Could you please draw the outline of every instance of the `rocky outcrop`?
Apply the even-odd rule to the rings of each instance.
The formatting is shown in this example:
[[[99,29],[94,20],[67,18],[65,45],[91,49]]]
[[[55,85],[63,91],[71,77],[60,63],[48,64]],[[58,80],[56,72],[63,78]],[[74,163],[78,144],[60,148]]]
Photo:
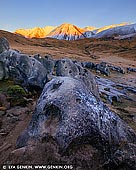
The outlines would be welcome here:
[[[51,56],[45,55],[47,56],[42,57],[39,55],[35,55],[34,58],[38,60],[47,70],[48,75],[49,74],[53,74],[53,72],[55,64],[55,60],[52,59]]]
[[[5,75],[11,76],[9,77],[19,82],[21,85],[26,87],[30,89],[31,87],[41,89],[43,88],[47,80],[47,70],[39,61],[32,57],[30,57],[24,54],[21,54],[13,50],[9,50],[0,54],[0,62],[2,66],[4,65],[3,73],[5,72],[5,74],[1,74],[4,78]]]
[[[90,69],[92,69],[96,71],[96,72],[100,72],[100,73],[105,75],[108,76],[110,75],[112,71],[118,72],[124,74],[125,74],[125,70],[122,68],[118,66],[114,66],[105,62],[102,62],[98,64],[96,64],[92,62],[83,62],[82,65],[83,63],[83,67]],[[129,69],[128,70],[129,72]]]
[[[130,67],[126,69],[128,70],[126,71],[131,72],[136,72],[136,68],[132,68]]]
[[[96,66],[97,65],[92,62],[83,62],[83,64],[82,62],[83,66],[89,69],[94,69]]]
[[[98,88],[96,83],[94,75],[86,69],[82,67],[82,65],[77,62],[73,62],[72,60],[65,58],[67,59],[62,59],[57,61],[56,64],[56,76],[63,76],[72,77],[83,81],[90,91],[98,98],[99,98]]]
[[[100,96],[104,98],[106,101],[107,99],[107,103],[113,104],[113,102],[117,102],[117,103],[121,102],[122,99],[125,99],[129,101],[134,101],[134,102],[136,101],[133,96],[136,92],[136,91],[135,87],[125,85],[117,83],[114,82],[108,79],[99,77],[97,75],[96,79],[97,85],[98,83],[99,92]]]
[[[96,65],[96,70],[99,70],[101,73],[106,75],[107,76],[111,75],[110,74],[110,71],[107,63],[105,62],[101,62],[101,63]]]
[[[118,66],[108,65],[110,66],[108,66],[111,71],[115,71],[120,73],[125,74],[125,70],[122,68]]]

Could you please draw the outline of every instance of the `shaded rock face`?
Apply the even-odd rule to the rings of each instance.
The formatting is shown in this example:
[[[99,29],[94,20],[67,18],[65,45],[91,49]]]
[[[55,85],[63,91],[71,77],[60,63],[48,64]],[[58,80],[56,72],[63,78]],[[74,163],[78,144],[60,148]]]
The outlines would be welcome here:
[[[9,43],[6,38],[2,37],[1,39],[0,37],[0,53],[1,53],[5,51],[9,50],[10,46],[9,48]]]
[[[0,38],[0,53],[1,53],[5,51],[9,50],[9,44],[6,38],[2,37],[4,38]],[[5,64],[4,63],[0,61],[0,80],[1,80],[8,77],[5,67]]]
[[[6,68],[6,66],[4,62],[0,61],[0,80],[8,78],[8,72]]]
[[[0,68],[4,65],[3,69],[3,73],[1,70],[1,78],[2,76],[4,77],[5,73],[3,76],[4,71],[6,70],[9,77],[14,79],[20,82],[21,82],[22,85],[28,87],[43,88],[45,83],[47,79],[46,77],[47,75],[47,70],[39,61],[32,57],[26,56],[28,55],[21,54],[13,50],[9,50],[0,54],[0,61],[1,65]]]
[[[97,84],[95,79],[94,75],[84,68],[83,69],[82,65],[77,62],[73,62],[73,61],[67,58],[66,59],[58,60],[56,63],[56,76],[63,76],[72,77],[80,80],[84,82],[84,83],[93,94],[99,99],[99,96]]]
[[[79,75],[79,71],[77,67],[72,61],[73,60],[67,59],[61,59],[63,60],[58,60],[56,63],[56,75],[59,76],[68,76],[73,77]]]
[[[93,70],[98,71],[103,74],[107,76],[109,76],[110,75],[110,71],[109,66],[106,62],[101,62],[100,64],[96,64],[91,62],[83,62],[83,66],[86,68],[91,69],[95,69]]]
[[[131,72],[136,72],[136,68],[132,68],[130,67],[126,69],[128,70],[126,71]]]
[[[92,62],[83,62],[83,66],[89,69],[94,69],[96,66],[97,65]]]
[[[84,67],[90,69],[92,69],[96,71],[99,71],[100,73],[105,75],[108,76],[110,75],[111,71],[119,72],[120,73],[125,74],[125,70],[122,68],[118,66],[114,66],[109,64],[105,62],[101,62],[100,64],[96,64],[92,62],[82,62],[83,66]]]
[[[103,73],[104,74],[108,76],[110,73],[110,71],[108,67],[108,64],[104,62],[100,62],[102,63],[96,65],[96,69]]]
[[[110,70],[115,71],[120,73],[125,74],[125,70],[122,68],[118,66],[114,66],[110,65],[108,66]]]
[[[35,55],[34,58],[38,60],[40,62],[41,62],[42,65],[47,69],[47,73],[50,74],[52,74],[54,69],[55,63],[55,62],[50,56],[40,57],[40,55]]]
[[[75,145],[80,145],[88,143],[100,150],[106,150],[106,154],[110,155],[111,153],[114,155],[121,143],[134,143],[136,140],[136,136],[133,130],[126,125],[121,119],[107,108],[102,102],[97,100],[93,94],[86,86],[83,81],[73,78],[69,77],[56,77],[46,84],[40,97],[37,103],[37,105],[31,121],[28,127],[19,137],[17,141],[17,148],[27,145],[30,140],[35,140],[39,139],[41,141],[45,140],[45,142],[48,138],[52,138],[59,144],[60,151],[64,152],[70,148]]]
[[[99,90],[99,94],[104,97],[105,95],[105,99],[109,102],[108,103],[112,104],[114,101],[117,102],[121,102],[122,97],[123,98],[129,101],[131,101],[135,102],[136,100],[136,99],[132,97],[135,93],[136,95],[136,91],[135,87],[129,86],[122,84],[116,83],[108,79],[102,78],[97,76],[96,79],[97,85],[98,83]],[[121,90],[119,89],[120,87],[121,89]]]

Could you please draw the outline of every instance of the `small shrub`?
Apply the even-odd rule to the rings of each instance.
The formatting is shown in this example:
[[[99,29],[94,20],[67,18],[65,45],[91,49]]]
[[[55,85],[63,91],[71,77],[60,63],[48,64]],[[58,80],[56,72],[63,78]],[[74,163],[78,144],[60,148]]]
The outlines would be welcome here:
[[[25,91],[21,86],[17,85],[12,85],[10,86],[9,86],[7,90],[7,94],[9,95],[9,100],[10,104],[12,107],[20,105],[18,106],[26,106],[27,103],[25,99],[23,98],[28,95],[26,93]]]
[[[21,86],[17,85],[12,85],[8,87],[7,92],[9,96],[26,96],[26,92],[25,91]]]

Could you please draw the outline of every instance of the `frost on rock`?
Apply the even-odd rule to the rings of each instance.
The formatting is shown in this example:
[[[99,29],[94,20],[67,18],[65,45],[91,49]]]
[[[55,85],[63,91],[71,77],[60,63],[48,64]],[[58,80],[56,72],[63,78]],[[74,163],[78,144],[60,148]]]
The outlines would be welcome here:
[[[54,139],[58,144],[61,151],[64,152],[70,148],[75,145],[89,144],[96,148],[100,150],[106,150],[107,153],[112,154],[117,151],[121,143],[134,143],[136,136],[133,130],[123,121],[114,113],[107,108],[101,101],[96,98],[93,94],[87,87],[82,80],[70,77],[56,77],[46,84],[40,97],[38,101],[31,121],[28,127],[19,137],[17,141],[17,148],[27,145],[29,140],[40,140],[46,139],[50,137]]]

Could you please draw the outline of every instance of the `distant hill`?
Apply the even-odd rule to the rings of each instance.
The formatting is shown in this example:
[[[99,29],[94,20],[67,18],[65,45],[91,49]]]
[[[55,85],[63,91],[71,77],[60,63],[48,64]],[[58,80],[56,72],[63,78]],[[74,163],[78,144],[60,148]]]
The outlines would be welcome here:
[[[116,36],[114,37],[119,36],[125,35],[134,34],[135,37],[135,34],[133,33],[136,33],[136,24],[127,24],[129,25],[118,26],[104,30],[99,32],[94,35],[94,38],[102,38]]]
[[[31,39],[27,39],[23,36],[20,34],[20,35],[6,31],[2,30],[0,30],[0,37],[6,37],[11,45],[16,45],[20,43],[21,44],[31,44]]]

